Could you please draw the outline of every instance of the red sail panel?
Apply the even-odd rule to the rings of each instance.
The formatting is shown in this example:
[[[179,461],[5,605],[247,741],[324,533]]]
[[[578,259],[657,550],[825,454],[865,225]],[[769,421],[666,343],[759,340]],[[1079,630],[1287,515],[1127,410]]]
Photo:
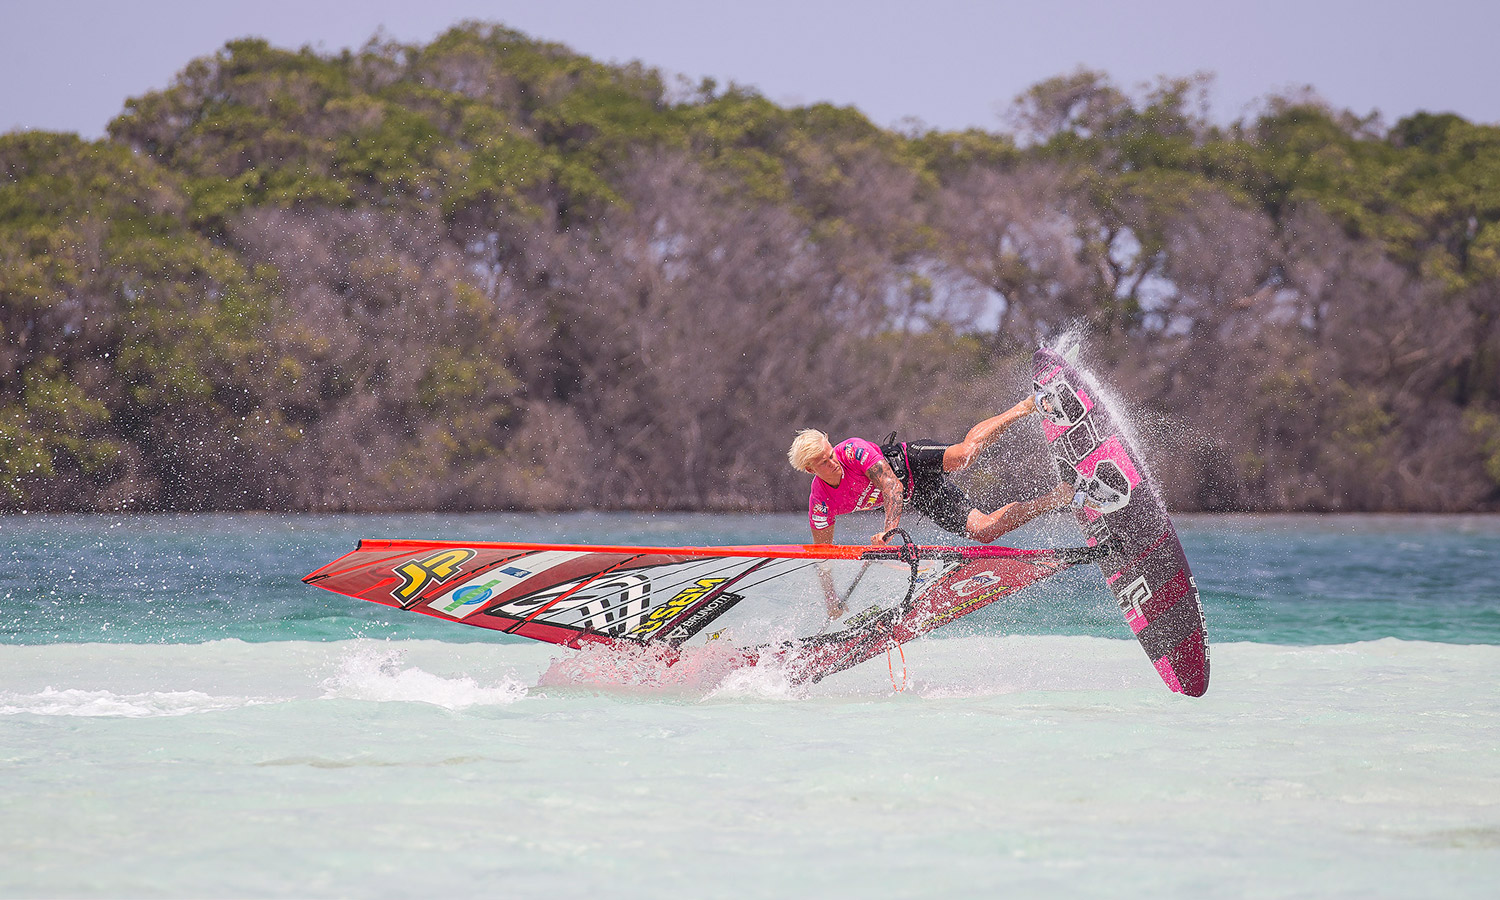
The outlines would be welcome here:
[[[658,646],[670,651],[693,639],[722,639],[744,648],[747,664],[770,653],[784,659],[796,680],[816,680],[978,610],[1070,564],[1094,558],[1096,551],[1083,548],[1058,551],[987,547],[864,547],[833,545],[783,545],[680,548],[413,541],[363,541],[356,550],[306,576],[305,582],[345,595],[438,618],[572,647],[611,641]],[[832,631],[800,640],[759,643],[755,635],[802,616]],[[823,579],[831,579],[847,607],[831,622],[825,617]]]
[[[851,628],[798,641],[792,649],[783,651],[795,682],[816,681],[878,655],[894,645],[901,644],[979,610],[1070,565],[1061,556],[1045,553],[1016,558],[994,557],[966,561],[921,590],[902,606],[897,606],[870,621]]]

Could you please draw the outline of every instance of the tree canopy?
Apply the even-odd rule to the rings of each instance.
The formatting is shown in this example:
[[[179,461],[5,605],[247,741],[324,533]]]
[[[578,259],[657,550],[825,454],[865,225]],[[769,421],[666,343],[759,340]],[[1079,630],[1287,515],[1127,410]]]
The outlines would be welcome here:
[[[422,46],[382,40],[333,55],[242,39],[188,65],[167,88],[128,100],[103,141],[38,131],[0,134],[0,509],[785,509],[805,503],[806,484],[783,461],[792,432],[954,434],[1017,399],[1033,347],[1070,331],[1085,338],[1087,360],[1129,398],[1174,507],[1190,509],[1296,510],[1493,509],[1500,501],[1500,127],[1424,112],[1390,125],[1332,109],[1311,95],[1268,98],[1256,114],[1224,127],[1206,118],[1207,76],[1163,80],[1132,92],[1084,69],[1032,86],[1011,108],[1012,133],[880,129],[852,107],[781,107],[744,86],[676,81],[643,64],[607,65],[498,25],[469,22]],[[971,484],[979,496],[1009,499],[1046,478],[1032,448],[1014,445],[993,461],[1008,474]]]

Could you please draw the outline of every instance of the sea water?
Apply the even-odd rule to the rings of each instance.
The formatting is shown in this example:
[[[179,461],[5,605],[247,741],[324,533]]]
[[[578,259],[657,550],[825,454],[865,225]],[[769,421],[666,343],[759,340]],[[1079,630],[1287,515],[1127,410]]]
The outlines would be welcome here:
[[[880,657],[807,688],[790,686],[773,667],[733,672],[540,645],[337,596],[301,584],[300,577],[371,536],[672,545],[800,541],[806,524],[796,516],[611,515],[8,517],[0,528],[0,897],[1496,897],[1500,879],[1500,519],[1415,517],[1181,517],[1179,528],[1202,591],[1212,645],[1212,686],[1199,700],[1169,693],[1127,630],[1097,570],[1078,568],[908,645],[903,659]],[[1054,516],[1015,536],[1024,547],[1077,543],[1072,525]]]

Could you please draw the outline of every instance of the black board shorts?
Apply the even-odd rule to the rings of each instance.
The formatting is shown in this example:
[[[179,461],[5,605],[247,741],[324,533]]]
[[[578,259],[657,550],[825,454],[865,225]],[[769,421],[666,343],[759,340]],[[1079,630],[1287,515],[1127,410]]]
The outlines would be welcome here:
[[[894,433],[880,447],[882,454],[890,464],[905,489],[908,503],[946,531],[968,537],[967,524],[969,512],[976,508],[966,494],[946,476],[943,467],[944,454],[949,445],[932,440],[896,442]]]

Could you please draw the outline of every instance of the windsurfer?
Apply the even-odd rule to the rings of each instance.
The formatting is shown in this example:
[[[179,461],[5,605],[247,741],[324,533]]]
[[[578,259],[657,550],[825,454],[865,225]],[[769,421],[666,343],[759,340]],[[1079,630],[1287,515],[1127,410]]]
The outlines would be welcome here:
[[[872,544],[882,545],[898,525],[906,502],[946,530],[986,544],[1049,511],[1068,507],[1074,498],[1074,487],[1063,482],[1054,490],[1032,500],[1008,503],[991,512],[982,512],[947,475],[965,469],[1010,426],[1036,410],[1036,399],[1030,396],[1008,410],[974,425],[960,443],[946,444],[928,440],[896,442],[894,432],[880,446],[860,438],[850,438],[833,446],[824,432],[806,428],[798,433],[787,455],[792,466],[813,476],[809,502],[809,520],[813,544],[832,544],[836,516],[884,507],[884,529],[872,538]],[[840,613],[842,605],[833,590],[831,577],[819,570],[831,616]]]

